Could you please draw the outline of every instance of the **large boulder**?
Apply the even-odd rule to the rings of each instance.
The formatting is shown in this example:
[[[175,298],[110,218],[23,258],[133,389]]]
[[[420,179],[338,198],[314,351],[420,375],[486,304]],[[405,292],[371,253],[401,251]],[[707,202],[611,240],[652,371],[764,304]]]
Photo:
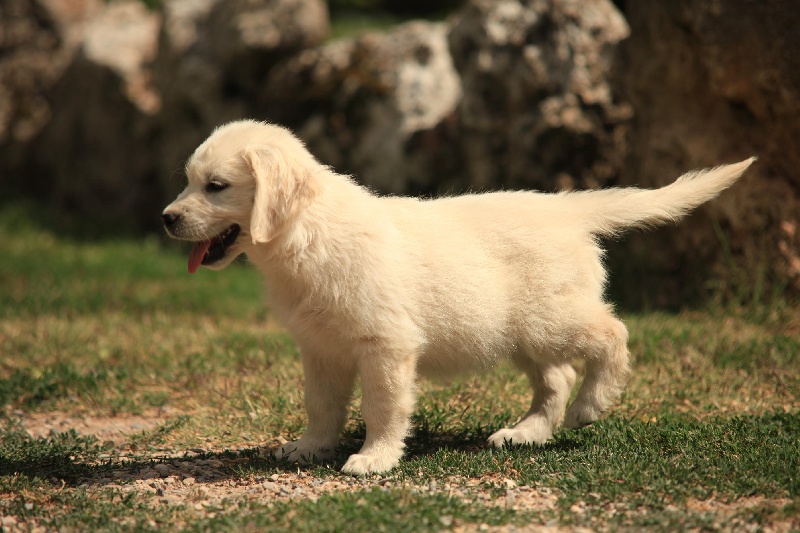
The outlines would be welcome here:
[[[624,266],[624,279],[634,279],[637,286],[653,288],[637,299],[660,305],[677,303],[712,288],[743,298],[763,299],[787,286],[800,287],[800,152],[795,147],[800,134],[800,10],[792,0],[732,0],[709,2],[702,0],[663,0],[646,2],[624,2],[625,14],[631,27],[631,36],[622,46],[623,67],[617,72],[617,88],[636,110],[629,138],[630,155],[620,169],[620,184],[660,187],[688,169],[732,162],[757,154],[759,160],[738,184],[678,226],[660,230],[658,234],[629,238],[616,264]]]
[[[181,167],[186,158],[214,127],[235,119],[249,117],[265,119],[264,106],[260,101],[265,78],[278,62],[307,48],[319,46],[329,33],[329,21],[325,3],[320,0],[172,0],[164,5],[164,21],[160,35],[159,53],[154,66],[156,82],[161,92],[163,110],[159,118],[159,143],[153,148],[160,178],[167,197],[171,196],[184,185]]]
[[[594,187],[608,183],[614,178],[625,149],[622,144],[625,122],[630,116],[630,108],[616,98],[609,84],[609,77],[619,42],[628,37],[628,25],[613,4],[606,0],[472,0],[453,18],[449,39],[451,52],[465,90],[458,113],[461,156],[465,159],[466,185],[476,189],[504,187],[553,189]]]
[[[224,66],[219,63],[209,46],[209,26],[213,20],[212,13],[221,0],[173,0],[164,4],[163,21],[159,36],[159,53],[153,65],[155,82],[159,89],[163,105],[158,122],[158,142],[153,145],[152,156],[157,166],[156,170],[166,198],[172,197],[186,184],[182,171],[182,164],[195,147],[208,135],[214,126],[247,115],[247,109],[244,101],[226,95]]]
[[[115,224],[114,231],[142,230],[141,214],[152,210],[151,206],[161,199],[155,185],[152,159],[147,142],[151,135],[155,116],[160,109],[160,98],[153,85],[149,65],[156,56],[159,15],[146,9],[138,0],[112,2],[86,24],[80,48],[47,97],[53,111],[51,119],[31,143],[21,174],[37,178],[28,180],[27,188],[49,202],[56,212],[90,218],[99,225]]]
[[[67,2],[56,0],[4,0],[0,5],[0,163],[4,171],[0,172],[4,185],[13,189],[23,188],[22,179],[17,177],[17,170],[22,163],[24,148],[49,122],[54,111],[47,97],[49,91],[56,85],[71,62],[81,43],[86,23],[102,9],[101,0],[74,0]]]
[[[615,99],[608,82],[617,44],[628,35],[627,24],[611,2],[604,0],[580,1],[472,0],[444,24],[412,22],[385,33],[372,33],[303,52],[273,68],[263,91],[264,115],[294,126],[312,151],[326,163],[357,176],[360,181],[383,193],[436,194],[507,187],[552,189],[595,186],[611,182],[624,154],[624,128],[631,109]]]
[[[216,125],[239,117],[259,116],[256,96],[266,74],[280,59],[321,43],[328,31],[327,11],[323,0],[171,0],[160,10],[148,10],[140,0],[69,0],[10,0],[0,5],[0,42],[5,52],[0,58],[0,175],[11,176],[18,189],[49,203],[56,217],[88,220],[109,232],[139,231],[157,226],[160,207],[181,185],[180,164]]]
[[[212,11],[211,22],[208,26],[208,48],[213,52],[217,63],[223,66],[229,90],[234,90],[250,96],[257,90],[264,77],[276,62],[303,49],[318,46],[327,38],[329,31],[329,18],[326,4],[321,0],[226,0],[217,3]]]
[[[453,115],[461,95],[461,85],[448,51],[446,24],[416,21],[404,24],[386,33],[371,33],[355,38],[338,41],[299,54],[273,69],[263,92],[265,114],[279,121],[293,125],[317,157],[341,171],[353,173],[365,184],[383,193],[405,193],[424,189],[438,178],[436,168],[441,165],[443,145],[423,139]]]

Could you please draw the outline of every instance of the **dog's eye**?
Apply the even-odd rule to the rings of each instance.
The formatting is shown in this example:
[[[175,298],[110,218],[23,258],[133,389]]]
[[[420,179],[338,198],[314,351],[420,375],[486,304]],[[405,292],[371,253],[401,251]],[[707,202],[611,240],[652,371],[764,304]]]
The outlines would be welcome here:
[[[215,192],[219,192],[227,188],[228,188],[229,184],[216,179],[207,183],[205,190],[211,193]]]

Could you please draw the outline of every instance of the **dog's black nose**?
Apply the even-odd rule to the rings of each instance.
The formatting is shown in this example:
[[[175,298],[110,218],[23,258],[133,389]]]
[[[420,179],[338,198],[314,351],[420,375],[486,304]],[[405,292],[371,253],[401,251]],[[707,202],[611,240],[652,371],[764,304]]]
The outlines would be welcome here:
[[[162,218],[164,225],[168,227],[173,225],[179,219],[179,215],[172,213],[167,212],[162,214]]]

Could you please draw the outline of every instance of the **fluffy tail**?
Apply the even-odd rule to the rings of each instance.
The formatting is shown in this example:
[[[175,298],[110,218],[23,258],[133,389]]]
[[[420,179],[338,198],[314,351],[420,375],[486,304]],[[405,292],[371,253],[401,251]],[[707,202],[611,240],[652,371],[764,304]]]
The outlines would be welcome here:
[[[743,162],[688,172],[669,185],[658,189],[619,188],[596,191],[585,191],[568,194],[592,233],[599,235],[616,235],[629,228],[640,227],[649,227],[676,221],[701,204],[713,198],[736,181],[757,158],[751,157]]]

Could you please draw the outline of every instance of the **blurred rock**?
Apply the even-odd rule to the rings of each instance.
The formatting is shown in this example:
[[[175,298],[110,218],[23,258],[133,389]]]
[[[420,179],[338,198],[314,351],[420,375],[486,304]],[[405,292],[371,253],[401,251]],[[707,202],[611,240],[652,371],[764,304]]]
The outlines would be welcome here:
[[[116,224],[118,231],[140,230],[146,227],[140,219],[144,213],[158,212],[153,207],[162,198],[154,184],[154,167],[148,143],[160,105],[160,98],[153,84],[149,64],[155,58],[160,17],[136,0],[112,2],[85,25],[81,47],[50,93],[48,100],[53,111],[51,119],[32,142],[28,159],[21,170],[22,175],[40,177],[27,180],[29,189],[63,213],[88,218],[99,224]]]
[[[658,288],[646,295],[657,306],[684,301],[691,295],[703,294],[709,287],[747,298],[766,298],[773,289],[781,293],[786,284],[800,288],[800,165],[800,152],[795,147],[800,134],[800,11],[793,0],[748,1],[663,0],[648,2],[624,1],[624,10],[632,29],[630,39],[622,44],[623,65],[615,78],[620,92],[636,110],[629,139],[630,155],[620,169],[621,185],[662,186],[689,169],[737,161],[756,154],[760,159],[738,184],[678,226],[627,239],[618,262],[626,284]]]
[[[43,93],[55,84],[71,60],[81,41],[85,23],[101,9],[101,0],[4,0],[0,6],[0,145],[13,142],[25,142],[37,134],[50,118],[51,111]]]
[[[24,146],[45,127],[53,113],[47,94],[58,82],[80,45],[85,23],[102,8],[101,0],[4,0],[0,5],[0,178],[7,191],[23,189],[17,170],[24,160]]]
[[[249,95],[256,89],[268,71],[277,61],[301,50],[320,45],[329,34],[329,23],[327,7],[323,0],[227,0],[215,4],[208,27],[209,48],[213,53],[217,63],[224,67],[229,90],[237,90]]]
[[[624,20],[610,1],[476,1],[468,3],[447,25],[417,22],[406,24],[386,33],[373,33],[303,52],[274,68],[262,93],[265,115],[295,127],[312,151],[327,164],[356,175],[360,181],[384,193],[432,194],[504,187],[547,189],[598,186],[614,178],[624,153],[624,127],[631,114],[630,108],[614,99],[608,80],[617,44],[629,31]]]
[[[445,25],[425,22],[412,22],[400,26],[387,33],[370,33],[358,38],[334,42],[319,48],[305,51],[276,67],[269,77],[263,93],[267,114],[285,123],[296,124],[298,132],[318,158],[342,171],[353,173],[364,183],[382,192],[399,193],[421,190],[435,179],[433,158],[439,157],[438,146],[416,142],[417,137],[433,130],[454,113],[461,95],[461,86],[448,52]]]
[[[168,199],[184,186],[185,179],[181,172],[183,163],[196,147],[215,127],[231,120],[247,117],[265,118],[258,100],[265,78],[277,62],[306,48],[320,45],[330,32],[327,8],[322,0],[172,0],[164,6],[164,21],[160,37],[160,52],[154,67],[164,106],[160,117],[159,144],[154,147],[159,165],[158,170]]]
[[[458,111],[460,130],[460,152],[465,159],[466,185],[478,190],[497,187],[554,189],[605,185],[614,177],[624,152],[624,124],[631,115],[630,107],[617,101],[608,82],[618,43],[628,36],[628,25],[612,3],[604,0],[472,0],[454,17],[449,39],[451,51],[464,88],[463,100]]]
[[[22,191],[49,203],[57,217],[87,220],[111,233],[157,228],[161,206],[182,186],[183,178],[175,172],[198,143],[220,123],[247,116],[258,116],[254,95],[275,62],[304,48],[320,44],[328,33],[328,16],[323,0],[170,0],[161,11],[148,11],[140,0],[115,0],[107,3],[72,0],[9,0],[1,5],[0,42],[9,50],[0,61],[0,174],[9,175]]]
[[[123,83],[124,95],[143,113],[152,115],[160,111],[160,98],[152,82],[152,75],[149,67],[155,58],[158,50],[157,34],[161,23],[161,18],[158,14],[146,10],[141,1],[136,0],[112,2],[100,15],[91,20],[87,27],[82,51],[88,63],[95,64],[102,68],[107,68],[117,74]]]
[[[226,93],[224,72],[210,48],[208,34],[212,10],[221,0],[172,0],[164,4],[163,21],[159,37],[159,53],[153,67],[156,84],[159,88],[163,105],[159,123],[158,141],[153,147],[153,156],[157,164],[157,173],[167,198],[172,198],[185,184],[185,177],[182,173],[183,164],[194,149],[210,132],[214,126],[247,115],[245,102],[229,97]]]

